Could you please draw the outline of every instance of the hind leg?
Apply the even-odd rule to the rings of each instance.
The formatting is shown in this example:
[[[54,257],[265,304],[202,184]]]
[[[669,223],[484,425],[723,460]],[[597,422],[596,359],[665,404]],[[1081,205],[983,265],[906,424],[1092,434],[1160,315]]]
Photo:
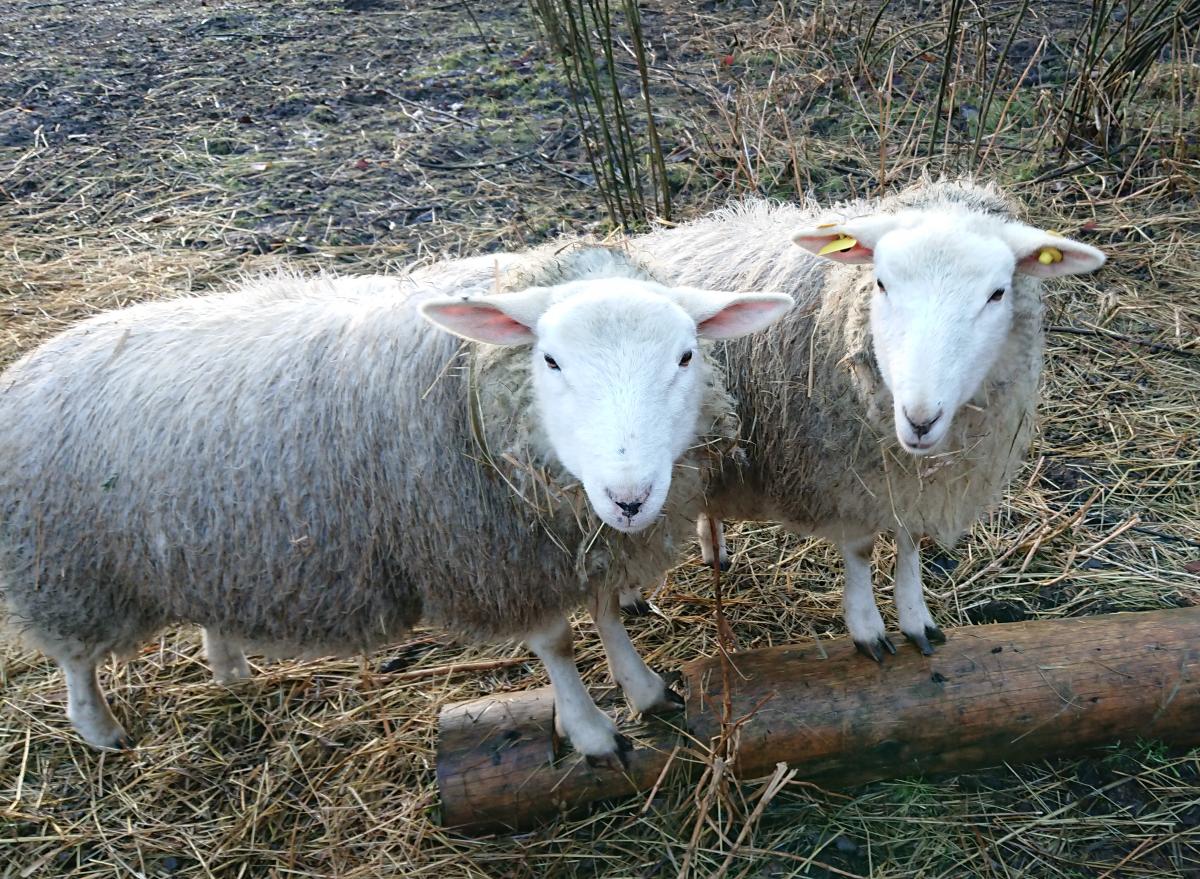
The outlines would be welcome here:
[[[652,609],[649,603],[644,597],[640,588],[636,586],[621,588],[619,595],[619,602],[621,613],[630,616],[643,616],[652,613]]]
[[[697,536],[701,547],[702,559],[706,566],[712,567],[715,557],[722,572],[728,570],[730,566],[726,544],[723,523],[720,519],[712,519],[706,514],[699,514],[696,524]],[[715,547],[712,535],[712,529],[710,522],[715,525],[717,539]]]
[[[133,741],[111,712],[99,683],[96,662],[94,658],[71,655],[56,657],[65,675],[68,694],[67,715],[77,733],[92,746],[103,749],[123,749],[132,747]]]
[[[240,645],[212,629],[206,628],[203,631],[203,642],[205,654],[216,682],[226,684],[249,677],[251,672]]]

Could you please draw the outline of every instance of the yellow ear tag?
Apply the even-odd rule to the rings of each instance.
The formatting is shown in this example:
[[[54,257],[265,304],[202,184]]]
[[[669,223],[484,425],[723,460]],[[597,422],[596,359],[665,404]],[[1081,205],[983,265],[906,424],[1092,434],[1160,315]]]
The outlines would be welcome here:
[[[819,224],[814,228],[820,229],[833,228],[838,224],[831,222]]]
[[[1037,258],[1039,263],[1045,265],[1049,265],[1063,261],[1063,254],[1059,249],[1052,247],[1043,247],[1040,251]]]
[[[819,255],[825,255],[830,253],[847,251],[855,247],[858,243],[856,239],[848,236],[842,235],[822,247],[818,252]]]

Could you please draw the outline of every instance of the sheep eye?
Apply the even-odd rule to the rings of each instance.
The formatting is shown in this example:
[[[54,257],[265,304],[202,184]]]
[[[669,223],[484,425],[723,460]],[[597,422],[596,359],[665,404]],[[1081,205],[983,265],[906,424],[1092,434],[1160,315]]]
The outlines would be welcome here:
[[[1003,288],[994,291],[991,295],[988,301],[991,302],[999,302],[1003,298],[1005,291]]]
[[[689,350],[683,354],[679,362],[679,367],[687,367],[691,361],[693,356],[693,352]]]
[[[882,293],[886,294],[886,290],[885,286],[882,281],[877,279],[877,284],[878,290]]]
[[[560,368],[558,364],[555,359],[548,354],[544,354],[544,359],[548,367],[552,370],[556,371],[560,371]]]

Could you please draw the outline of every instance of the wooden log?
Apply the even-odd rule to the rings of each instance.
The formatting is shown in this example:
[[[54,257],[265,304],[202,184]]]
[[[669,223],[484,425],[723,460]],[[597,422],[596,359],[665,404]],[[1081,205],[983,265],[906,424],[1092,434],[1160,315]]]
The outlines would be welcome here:
[[[890,777],[965,771],[1000,763],[1081,752],[1115,742],[1151,739],[1178,746],[1200,746],[1200,607],[948,629],[948,642],[929,658],[907,645],[879,666],[855,652],[849,639],[734,653],[730,679],[733,720],[738,723],[734,772],[747,779],[769,774],[780,761],[800,769],[800,777],[827,786],[847,786]],[[553,704],[549,687],[448,706],[441,715],[437,773],[444,824],[475,832],[526,828],[559,812],[696,777],[706,758],[703,746],[718,739],[722,728],[722,677],[719,657],[684,664],[682,674],[687,703],[683,716],[638,726],[627,772],[591,768],[553,736]]]

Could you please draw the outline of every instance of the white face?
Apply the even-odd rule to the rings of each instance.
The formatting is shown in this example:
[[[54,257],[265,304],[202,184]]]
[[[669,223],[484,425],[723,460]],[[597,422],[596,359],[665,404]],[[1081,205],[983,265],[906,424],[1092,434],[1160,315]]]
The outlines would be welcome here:
[[[884,380],[892,394],[896,435],[902,446],[913,455],[927,455],[940,449],[959,408],[979,390],[1004,346],[1013,321],[1012,288],[1016,259],[1011,249],[1001,240],[957,230],[935,222],[908,229],[897,229],[882,237],[875,248],[876,287],[871,304],[870,321],[875,356]]]
[[[639,281],[626,291],[615,282],[581,282],[592,288],[552,306],[538,322],[532,366],[541,421],[560,460],[583,484],[593,508],[607,524],[624,531],[638,531],[656,519],[667,496],[674,464],[695,440],[706,371],[698,350],[696,323],[680,306],[661,295],[647,295]]]
[[[698,338],[730,339],[761,329],[780,317],[793,303],[783,294],[735,294],[665,286],[628,277],[578,281],[487,297],[431,301],[421,307],[422,314],[433,323],[462,337],[498,344],[531,344],[532,372],[538,414],[556,457],[582,484],[595,513],[611,527],[630,533],[645,529],[658,518],[669,491],[674,464],[696,440],[709,368],[698,350]]]
[[[871,335],[877,363],[894,400],[895,431],[900,444],[912,455],[928,455],[942,448],[958,410],[980,389],[1005,347],[1013,322],[1013,286],[1015,274],[1051,277],[1095,271],[1106,257],[1094,247],[1022,224],[979,213],[929,209],[861,217],[802,229],[792,237],[799,246],[834,262],[849,264],[874,263],[876,284],[870,308]]]

